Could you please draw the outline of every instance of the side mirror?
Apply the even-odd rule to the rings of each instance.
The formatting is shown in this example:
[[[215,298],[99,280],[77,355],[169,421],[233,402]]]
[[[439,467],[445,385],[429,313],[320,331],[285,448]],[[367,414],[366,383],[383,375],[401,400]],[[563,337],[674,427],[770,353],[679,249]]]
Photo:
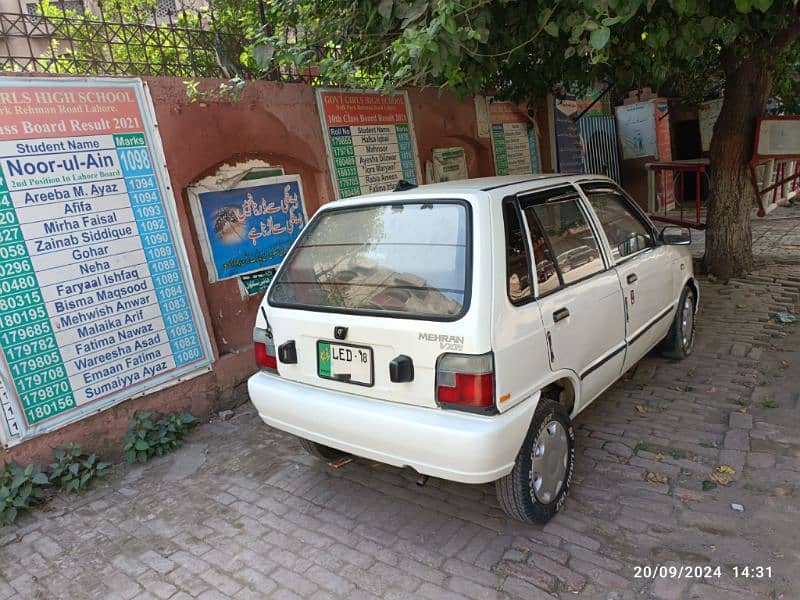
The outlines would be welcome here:
[[[661,242],[667,245],[687,245],[691,244],[691,232],[689,228],[674,226],[666,226],[660,231],[659,238]]]

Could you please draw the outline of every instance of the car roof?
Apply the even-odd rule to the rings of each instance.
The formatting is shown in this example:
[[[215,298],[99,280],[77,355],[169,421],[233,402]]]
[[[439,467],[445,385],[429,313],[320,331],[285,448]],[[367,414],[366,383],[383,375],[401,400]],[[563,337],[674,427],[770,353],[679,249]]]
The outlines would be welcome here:
[[[500,195],[506,195],[504,188],[508,188],[508,192],[513,193],[520,191],[518,187],[524,185],[524,191],[535,191],[552,187],[561,184],[568,184],[589,180],[614,182],[606,176],[597,175],[551,173],[547,174],[514,175],[485,177],[422,185],[396,192],[390,191],[384,191],[335,201],[322,205],[325,207],[342,206],[342,204],[374,201],[399,200],[427,199],[438,196],[460,196],[473,197],[477,195],[486,196],[479,192],[490,192],[497,190]]]

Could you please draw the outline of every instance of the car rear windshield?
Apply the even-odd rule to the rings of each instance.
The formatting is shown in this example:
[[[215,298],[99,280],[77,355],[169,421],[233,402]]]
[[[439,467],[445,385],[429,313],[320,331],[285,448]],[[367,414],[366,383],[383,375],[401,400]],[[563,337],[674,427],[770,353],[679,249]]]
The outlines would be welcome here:
[[[308,308],[341,312],[380,313],[437,318],[457,318],[465,311],[468,298],[468,212],[466,203],[457,201],[432,201],[434,202],[374,205],[325,211],[310,223],[285,261],[271,287],[269,302],[275,306]]]

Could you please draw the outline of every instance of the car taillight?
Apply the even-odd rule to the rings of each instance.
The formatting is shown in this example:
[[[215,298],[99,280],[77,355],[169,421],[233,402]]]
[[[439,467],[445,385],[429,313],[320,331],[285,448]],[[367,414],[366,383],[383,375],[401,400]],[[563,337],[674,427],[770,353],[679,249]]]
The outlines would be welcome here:
[[[270,354],[266,343],[258,342],[254,342],[255,356],[257,365],[262,368],[277,369],[277,361],[276,356]]]
[[[494,412],[495,408],[494,389],[494,370],[492,353],[481,355],[444,354],[439,358],[436,377],[437,401],[444,408],[449,408],[479,412]]]
[[[277,361],[274,343],[271,333],[271,329],[268,324],[268,329],[255,328],[253,333],[255,357],[257,366],[261,368],[277,371]]]

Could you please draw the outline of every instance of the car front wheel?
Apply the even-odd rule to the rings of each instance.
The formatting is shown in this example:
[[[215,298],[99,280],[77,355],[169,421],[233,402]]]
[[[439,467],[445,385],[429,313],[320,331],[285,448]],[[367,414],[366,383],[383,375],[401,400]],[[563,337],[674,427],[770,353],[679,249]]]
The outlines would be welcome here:
[[[694,291],[687,285],[681,295],[674,320],[669,332],[662,345],[662,354],[666,357],[679,360],[688,357],[691,353],[694,345],[695,335],[695,311],[696,299]]]
[[[565,409],[556,401],[541,399],[534,414],[530,427],[510,473],[496,482],[496,492],[501,508],[511,517],[529,523],[545,524],[563,507],[573,475],[575,438],[570,419]]]

